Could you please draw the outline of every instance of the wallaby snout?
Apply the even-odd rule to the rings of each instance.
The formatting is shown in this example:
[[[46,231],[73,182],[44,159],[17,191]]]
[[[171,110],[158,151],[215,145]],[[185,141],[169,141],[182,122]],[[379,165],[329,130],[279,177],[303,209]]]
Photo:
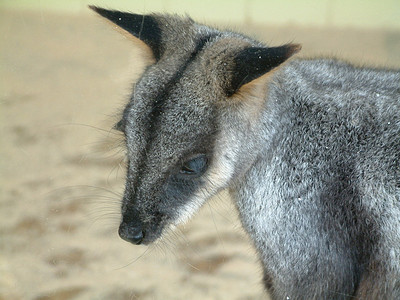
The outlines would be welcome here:
[[[123,221],[120,225],[118,232],[120,237],[124,240],[136,245],[137,245],[141,244],[144,238],[144,233],[142,225],[138,223],[130,223]]]

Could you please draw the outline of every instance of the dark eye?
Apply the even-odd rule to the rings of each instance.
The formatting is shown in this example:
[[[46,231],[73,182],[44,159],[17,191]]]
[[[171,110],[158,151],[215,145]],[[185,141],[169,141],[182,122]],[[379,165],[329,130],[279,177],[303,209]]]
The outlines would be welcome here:
[[[206,156],[207,155],[201,154],[183,163],[179,171],[180,175],[200,176],[201,175],[206,171],[207,167],[208,160]]]

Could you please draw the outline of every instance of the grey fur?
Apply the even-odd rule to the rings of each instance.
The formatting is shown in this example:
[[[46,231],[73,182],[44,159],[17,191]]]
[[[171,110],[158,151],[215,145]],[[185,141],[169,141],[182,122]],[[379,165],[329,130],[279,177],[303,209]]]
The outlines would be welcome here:
[[[264,269],[264,283],[274,299],[400,299],[400,71],[357,68],[340,61],[324,59],[293,59],[278,67],[287,58],[300,48],[294,45],[271,48],[240,34],[213,29],[179,17],[153,15],[147,16],[156,30],[146,32],[146,39],[156,36],[160,43],[155,46],[159,54],[154,64],[148,67],[136,84],[119,126],[126,136],[129,163],[122,207],[121,237],[135,243],[150,243],[159,238],[166,228],[186,220],[210,197],[222,189],[228,188],[238,208],[242,224],[254,242]],[[182,173],[182,166],[200,154],[208,157],[205,174],[196,169],[194,178]],[[127,22],[122,25],[120,12],[91,8],[126,30],[132,28]],[[133,35],[140,39],[140,33],[132,31]]]

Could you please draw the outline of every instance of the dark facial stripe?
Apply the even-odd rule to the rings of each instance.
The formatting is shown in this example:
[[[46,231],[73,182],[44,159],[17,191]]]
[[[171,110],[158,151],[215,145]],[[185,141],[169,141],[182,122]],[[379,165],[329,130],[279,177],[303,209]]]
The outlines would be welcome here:
[[[196,47],[186,62],[185,61],[182,65],[171,79],[166,85],[164,89],[157,95],[156,99],[153,104],[153,108],[151,114],[151,118],[153,122],[157,120],[161,112],[164,102],[169,98],[171,90],[176,83],[181,79],[185,71],[188,67],[195,59],[200,52],[202,51],[206,44],[208,42],[212,39],[218,35],[213,33],[212,35],[208,35],[203,37],[198,40]]]
[[[165,86],[163,90],[160,91],[154,100],[152,110],[149,116],[149,123],[147,128],[148,134],[148,141],[146,146],[144,150],[141,154],[142,159],[140,161],[140,165],[138,166],[137,173],[135,180],[134,192],[136,193],[138,188],[141,184],[141,182],[146,165],[147,160],[145,158],[146,154],[149,153],[155,139],[157,132],[159,132],[160,122],[160,115],[163,110],[164,104],[170,96],[171,91],[176,84],[182,77],[185,71],[188,67],[196,58],[198,54],[202,51],[205,46],[207,42],[216,37],[219,34],[212,34],[203,37],[198,40],[196,47],[189,57],[181,66],[170,80]]]

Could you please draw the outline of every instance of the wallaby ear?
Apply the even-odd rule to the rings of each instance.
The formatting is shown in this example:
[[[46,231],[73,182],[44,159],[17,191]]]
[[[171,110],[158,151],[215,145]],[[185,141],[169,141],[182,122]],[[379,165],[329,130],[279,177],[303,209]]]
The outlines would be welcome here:
[[[238,91],[240,87],[260,77],[281,64],[294,54],[301,50],[301,45],[297,44],[289,44],[281,46],[268,48],[260,47],[252,47],[246,48],[237,53],[233,60],[233,69],[230,71],[232,76],[228,85],[225,90],[227,95],[231,96]]]
[[[162,55],[163,50],[161,40],[161,30],[157,22],[156,18],[150,15],[145,15],[135,14],[113,10],[109,10],[102,8],[90,5],[89,8],[96,12],[103,17],[107,19],[125,31],[144,42],[152,51],[155,59],[159,60]]]

